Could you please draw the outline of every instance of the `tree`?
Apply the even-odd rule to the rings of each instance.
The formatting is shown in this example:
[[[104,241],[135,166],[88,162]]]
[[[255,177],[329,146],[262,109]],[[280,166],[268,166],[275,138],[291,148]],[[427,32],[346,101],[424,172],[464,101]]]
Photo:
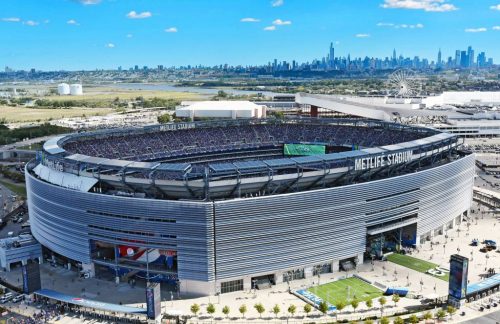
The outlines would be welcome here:
[[[239,311],[242,315],[244,319],[245,316],[246,311],[247,313],[247,309],[246,304],[245,306],[244,304],[239,307]]]
[[[381,306],[381,312],[383,312],[383,308],[387,301],[385,297],[384,298],[383,296],[379,298],[378,301]]]
[[[293,317],[296,312],[296,307],[295,305],[291,305],[288,307],[288,311],[292,316]]]
[[[381,317],[380,320],[380,324],[390,324],[390,322],[388,318],[386,317]]]
[[[442,320],[444,317],[445,319],[446,313],[445,311],[441,309],[440,311],[439,309],[436,313],[436,318],[439,318],[437,319]]]
[[[280,310],[280,308],[278,304],[276,304],[272,309],[272,313],[276,314],[275,315],[276,318],[278,314],[279,314]]]
[[[373,324],[374,322],[374,321],[370,319],[366,319],[364,322],[364,324]]]
[[[210,302],[207,306],[206,310],[209,315],[210,313],[211,317],[215,312],[216,311],[215,306],[211,303]]]
[[[370,300],[367,300],[365,303],[367,307],[368,309],[369,307],[369,309],[373,307],[373,302],[370,298]]]
[[[404,324],[404,320],[400,317],[396,317],[393,321],[394,324]]]
[[[433,318],[433,317],[432,313],[428,311],[429,312],[424,313],[423,318],[424,320],[428,320]]]
[[[415,324],[419,323],[420,319],[416,316],[418,315],[412,314],[409,318],[409,322],[413,324]]]
[[[275,111],[273,114],[275,118],[280,119],[284,119],[284,117],[285,117],[283,112],[281,111]]]
[[[195,316],[197,316],[197,314],[200,310],[200,306],[199,305],[195,303],[196,304],[191,305],[190,309],[191,311],[194,315]]]
[[[354,310],[355,312],[356,310],[359,306],[359,300],[356,298],[355,298],[350,302],[352,303],[350,303]]]
[[[162,124],[167,123],[169,123],[171,120],[171,115],[167,113],[165,114],[159,115],[157,118],[158,123]]]
[[[400,300],[400,296],[398,294],[394,294],[392,297],[392,301],[393,301],[396,308],[397,304]]]
[[[259,314],[259,316],[260,318],[265,311],[265,307],[260,303],[258,303],[254,305],[254,307]]]
[[[227,318],[230,312],[230,309],[227,305],[223,307],[222,311],[224,315],[226,315]]]
[[[450,313],[450,317],[451,319],[452,315],[456,313],[457,309],[454,307],[450,305],[448,306],[447,307],[447,311],[449,315]]]
[[[221,90],[219,90],[217,96],[218,97],[223,98],[227,98],[228,96],[228,95],[225,91]]]
[[[312,310],[312,308],[310,304],[305,304],[303,309],[306,314],[306,316],[307,318],[309,314]]]
[[[336,315],[336,319],[338,315],[338,314],[345,308],[346,304],[343,300],[338,300],[336,301],[334,306],[335,306],[337,310]]]
[[[318,306],[318,308],[322,314],[326,315],[329,309],[329,307],[327,303],[325,301],[321,301]]]

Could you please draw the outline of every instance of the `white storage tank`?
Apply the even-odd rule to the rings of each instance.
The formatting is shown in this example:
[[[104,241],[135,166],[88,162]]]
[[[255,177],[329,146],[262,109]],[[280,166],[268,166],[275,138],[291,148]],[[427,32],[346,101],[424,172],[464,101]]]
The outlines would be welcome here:
[[[83,95],[83,89],[81,84],[71,84],[70,87],[70,94],[73,95]]]
[[[69,95],[70,93],[70,86],[66,83],[61,83],[60,85],[59,83],[57,90],[58,88],[58,94],[61,95]]]

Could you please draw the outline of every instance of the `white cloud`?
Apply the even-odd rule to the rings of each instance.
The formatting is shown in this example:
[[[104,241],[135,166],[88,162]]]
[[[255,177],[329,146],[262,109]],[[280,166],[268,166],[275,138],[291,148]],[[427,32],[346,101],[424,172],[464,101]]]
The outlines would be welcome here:
[[[280,19],[277,19],[273,21],[272,24],[275,25],[279,26],[284,25],[291,25],[292,23],[292,22],[288,20],[289,21],[284,21]]]
[[[170,33],[177,33],[178,31],[179,30],[175,27],[172,27],[165,29],[165,32]]]
[[[114,48],[115,46],[115,44],[111,43],[109,43],[105,45],[105,47],[110,48]]]
[[[276,26],[268,26],[263,29],[266,31],[272,31],[276,30]]]
[[[37,26],[39,23],[35,21],[31,20],[29,20],[22,23],[29,26]]]
[[[79,26],[80,25],[76,20],[72,19],[71,19],[67,21],[67,24],[71,25],[75,25]]]
[[[491,6],[490,7],[491,10],[495,10],[500,11],[500,4]]]
[[[499,31],[500,31],[500,26],[494,26],[493,25],[492,30]]]
[[[384,2],[381,6],[384,8],[407,9],[416,10],[423,10],[429,12],[444,12],[457,10],[458,8],[446,0],[384,0]]]
[[[132,38],[133,36],[133,34],[127,34],[126,37],[128,38]]]
[[[465,29],[465,32],[469,33],[473,33],[486,32],[487,30],[487,28],[482,27],[480,28],[469,28]]]
[[[370,34],[366,34],[360,33],[361,34],[356,34],[355,37],[358,38],[369,38],[370,36]]]
[[[84,5],[95,5],[100,3],[102,1],[100,0],[79,0],[80,3]]]
[[[260,22],[260,19],[248,17],[249,18],[243,18],[239,21],[244,22]]]
[[[404,29],[408,28],[413,29],[419,29],[424,28],[424,25],[420,23],[414,24],[401,24],[387,23],[381,22],[376,24],[379,27],[392,27],[390,28],[400,29],[400,28]]]
[[[284,5],[284,0],[275,0],[271,1],[272,8],[273,7],[278,7]]]
[[[16,17],[9,17],[5,18],[0,19],[5,22],[20,22],[21,20],[20,18]]]
[[[126,16],[130,19],[142,19],[149,18],[152,16],[151,12],[147,11],[141,12],[142,13],[138,13],[135,11],[130,11]]]

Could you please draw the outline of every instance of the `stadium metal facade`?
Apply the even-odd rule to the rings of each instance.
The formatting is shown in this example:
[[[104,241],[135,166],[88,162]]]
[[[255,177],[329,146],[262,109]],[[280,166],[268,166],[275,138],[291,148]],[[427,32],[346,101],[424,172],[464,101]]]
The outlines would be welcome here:
[[[92,274],[97,266],[112,269],[118,278],[145,272],[150,276],[178,279],[181,291],[199,294],[212,294],[250,288],[265,277],[275,283],[311,276],[319,272],[337,271],[342,260],[362,261],[367,248],[367,237],[407,226],[415,227],[413,242],[417,244],[467,216],[471,204],[474,173],[474,156],[461,151],[459,141],[455,136],[428,129],[370,120],[351,119],[291,119],[287,120],[244,120],[164,125],[146,128],[81,133],[58,137],[46,142],[36,160],[27,165],[26,178],[32,233],[45,248],[79,263]],[[296,157],[282,157],[283,144],[293,142],[322,144],[343,149],[330,154]],[[82,154],[96,145],[104,150]],[[197,143],[186,147],[184,140]],[[219,136],[214,142],[208,136]]]

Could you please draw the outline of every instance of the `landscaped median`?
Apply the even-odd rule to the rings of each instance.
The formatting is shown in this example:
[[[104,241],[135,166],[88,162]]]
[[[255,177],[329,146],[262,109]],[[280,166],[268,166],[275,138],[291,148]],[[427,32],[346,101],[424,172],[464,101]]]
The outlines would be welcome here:
[[[449,272],[441,272],[441,276],[439,271],[434,271],[436,274],[429,273],[429,269],[432,273],[434,269],[439,268],[439,265],[423,260],[406,255],[394,253],[386,255],[388,261],[392,262],[419,272],[425,273],[434,277],[438,278],[447,282],[449,281]]]

